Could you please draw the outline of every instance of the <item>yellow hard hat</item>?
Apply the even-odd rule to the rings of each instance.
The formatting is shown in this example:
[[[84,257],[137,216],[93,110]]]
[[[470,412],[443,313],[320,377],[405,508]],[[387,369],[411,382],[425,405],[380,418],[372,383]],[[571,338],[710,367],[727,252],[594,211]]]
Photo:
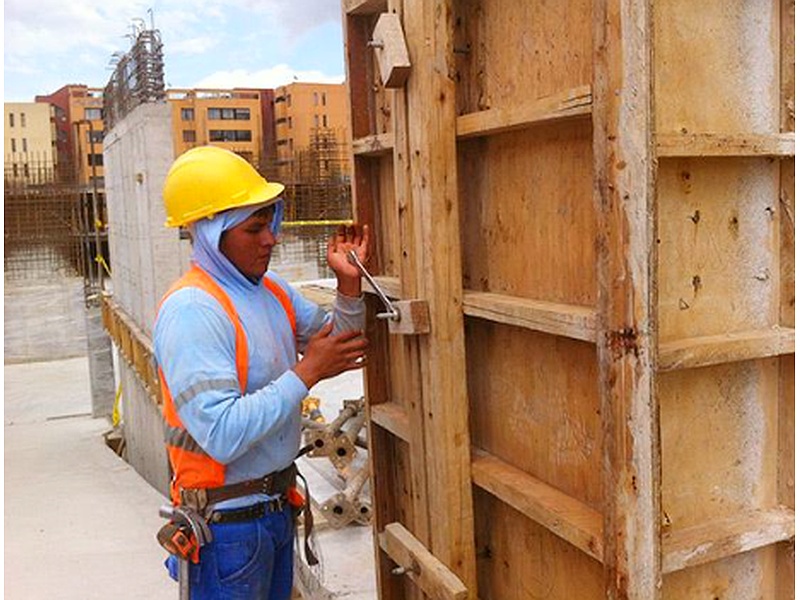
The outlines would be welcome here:
[[[189,150],[176,159],[168,172],[163,189],[163,197],[167,216],[166,227],[178,227],[229,209],[265,202],[277,198],[285,188],[279,183],[266,181],[245,159],[232,152],[215,146],[201,146]]]

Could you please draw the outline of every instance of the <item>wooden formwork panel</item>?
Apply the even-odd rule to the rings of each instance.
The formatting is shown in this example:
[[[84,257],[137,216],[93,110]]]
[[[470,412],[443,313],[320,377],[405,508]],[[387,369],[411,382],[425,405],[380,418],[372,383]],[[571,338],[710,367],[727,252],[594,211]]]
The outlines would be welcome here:
[[[377,534],[398,521],[465,584],[470,598],[790,598],[794,596],[794,3],[790,0],[691,1],[687,0],[584,0],[523,2],[479,0],[344,0],[344,11],[355,159],[354,193],[358,218],[374,223],[379,240],[373,271],[393,298],[424,300],[430,308],[431,332],[415,336],[390,335],[383,322],[370,324],[373,353],[367,370]],[[372,56],[371,31],[383,11],[398,15],[412,67],[404,89],[382,88]],[[380,598],[441,597],[414,568],[399,580],[390,568],[398,559],[378,549]]]

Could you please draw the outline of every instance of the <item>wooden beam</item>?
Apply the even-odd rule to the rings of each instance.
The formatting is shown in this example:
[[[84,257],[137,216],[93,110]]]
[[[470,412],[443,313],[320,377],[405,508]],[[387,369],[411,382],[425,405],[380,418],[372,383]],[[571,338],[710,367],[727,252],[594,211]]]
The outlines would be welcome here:
[[[343,12],[347,15],[356,15],[375,14],[383,12],[387,10],[387,4],[386,0],[342,0]]]
[[[136,324],[134,320],[116,303],[109,297],[103,296],[102,301],[102,308],[104,325],[112,340],[117,346],[122,356],[129,364],[150,398],[157,406],[162,403],[160,386],[154,361],[154,350],[151,337]]]
[[[468,590],[455,574],[451,571],[406,529],[399,523],[389,523],[379,538],[380,546],[402,570],[400,574],[404,574],[411,578],[420,589],[430,598],[438,600],[465,600],[468,596]]]
[[[458,576],[470,591],[470,597],[477,597],[477,573],[470,465],[470,439],[464,331],[460,218],[457,178],[455,56],[453,44],[454,28],[454,0],[406,0],[403,4],[403,25],[412,62],[426,67],[413,70],[406,84],[408,189],[414,221],[416,298],[429,302],[431,333],[419,337],[419,360],[422,385],[421,406],[424,446],[416,450],[424,452],[428,494],[427,503],[431,552]]]
[[[778,327],[768,330],[758,330],[677,340],[660,344],[658,351],[658,367],[660,371],[702,367],[711,365],[776,356],[794,353],[795,343],[795,332],[793,328]]]
[[[793,132],[770,134],[717,134],[707,133],[685,134],[672,134],[662,133],[656,135],[656,150],[659,158],[676,157],[711,156],[765,156],[794,157],[795,132]]]
[[[591,86],[585,85],[533,100],[524,105],[507,108],[495,108],[459,116],[456,121],[457,134],[458,140],[506,132],[554,121],[590,116],[592,101]]]
[[[593,47],[594,51],[593,112],[594,199],[597,212],[598,357],[603,444],[604,534],[603,550],[605,597],[632,600],[649,600],[661,596],[660,471],[659,409],[655,389],[655,343],[653,323],[657,319],[655,263],[655,155],[652,138],[653,124],[652,3],[648,0],[593,0]]]
[[[512,466],[482,450],[472,449],[472,475],[474,484],[478,486],[581,550],[598,561],[602,561],[603,518],[601,513],[517,468]]]
[[[663,573],[669,573],[714,561],[776,543],[792,539],[795,534],[795,511],[784,507],[768,510],[758,510],[732,516],[727,518],[710,520],[696,526],[677,530],[668,530],[663,537]]]
[[[594,308],[533,300],[500,294],[465,290],[463,298],[463,310],[465,315],[484,319],[494,322],[522,327],[533,330],[590,342],[596,342],[596,312]],[[396,278],[379,276],[373,278],[390,299],[397,299],[402,297],[400,281]],[[373,293],[365,279],[362,287],[369,293]]]
[[[465,315],[552,334],[590,342],[596,342],[596,313],[593,308],[532,300],[493,293],[464,291],[464,311]]]
[[[358,156],[378,156],[390,154],[393,150],[394,146],[394,134],[390,133],[379,134],[371,135],[353,140],[353,153]]]
[[[370,417],[372,422],[399,438],[408,443],[410,439],[410,433],[409,416],[406,410],[397,404],[390,402],[372,405]]]

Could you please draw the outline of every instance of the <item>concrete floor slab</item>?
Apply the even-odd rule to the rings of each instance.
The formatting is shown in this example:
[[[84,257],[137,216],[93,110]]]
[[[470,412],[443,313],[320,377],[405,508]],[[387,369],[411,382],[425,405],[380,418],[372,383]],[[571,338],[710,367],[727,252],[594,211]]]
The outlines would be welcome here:
[[[155,540],[155,533],[163,522],[156,512],[166,499],[105,445],[102,434],[111,428],[105,419],[91,419],[88,359],[81,358],[41,363],[4,365],[5,565],[4,597],[10,600],[49,599],[86,600],[112,597],[116,600],[177,599],[177,585],[169,579],[162,565],[165,555]],[[355,526],[336,530],[323,526],[318,528],[318,543],[323,555],[324,577],[319,598],[343,598],[349,600],[371,600],[376,597],[371,527]],[[326,418],[334,418],[341,400],[360,397],[360,374],[354,372],[312,391],[322,397]],[[318,477],[312,476],[311,488],[316,497],[327,493]]]

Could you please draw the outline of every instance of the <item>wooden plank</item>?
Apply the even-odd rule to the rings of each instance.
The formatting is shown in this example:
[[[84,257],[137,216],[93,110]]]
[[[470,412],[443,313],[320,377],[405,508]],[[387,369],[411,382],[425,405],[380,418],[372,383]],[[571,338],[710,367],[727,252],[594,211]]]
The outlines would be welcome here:
[[[758,330],[678,340],[660,344],[658,350],[658,367],[660,371],[700,367],[717,364],[762,358],[794,353],[795,339],[795,329],[783,327],[776,327],[769,330]]]
[[[660,597],[661,581],[660,522],[660,453],[658,433],[658,404],[655,393],[655,345],[651,321],[656,318],[654,248],[654,152],[652,140],[652,41],[650,1],[595,0],[593,13],[595,61],[593,89],[593,128],[595,167],[595,201],[598,223],[598,354],[604,441],[603,445],[604,507],[604,543],[605,586],[607,597],[643,600]]]
[[[355,15],[374,14],[383,12],[387,10],[387,4],[386,0],[342,0],[342,7],[345,15]]]
[[[538,124],[581,117],[590,117],[592,98],[590,85],[585,85],[533,100],[512,108],[494,108],[459,116],[456,121],[457,138],[461,139],[496,134],[529,127]]]
[[[419,338],[419,359],[422,387],[420,414],[425,416],[423,434],[428,497],[427,503],[431,552],[462,580],[473,598],[477,595],[476,565],[470,465],[470,452],[464,338],[460,221],[458,208],[455,100],[453,34],[453,1],[407,0],[403,3],[403,23],[410,56],[415,64],[428,66],[413,71],[406,84],[408,181],[414,225],[415,276],[417,287],[414,297],[428,301],[432,326],[430,334]]]
[[[400,439],[408,443],[411,440],[409,418],[408,412],[403,408],[392,402],[386,402],[372,406],[370,415],[371,421]]]
[[[592,508],[534,477],[481,450],[473,449],[472,470],[473,482],[480,487],[583,551],[598,561],[602,561],[603,519],[602,514]]]
[[[722,519],[710,520],[699,525],[679,530],[667,530],[663,538],[663,572],[666,574],[743,553],[765,546],[792,539],[795,534],[795,511],[784,507],[769,510],[753,510]]]
[[[539,301],[486,292],[464,291],[464,315],[471,316],[552,334],[592,342],[596,341],[596,314],[594,309],[586,307]]]
[[[659,133],[656,137],[656,149],[658,157],[722,156],[763,156],[794,157],[795,136],[793,132],[770,134],[714,134],[710,133],[678,134]]]
[[[358,156],[379,156],[391,153],[394,147],[394,133],[383,133],[381,134],[376,134],[356,139],[353,140],[353,153]]]
[[[539,301],[501,294],[463,290],[463,310],[465,315],[552,334],[592,342],[596,341],[596,312],[593,308],[551,302]],[[401,298],[400,283],[397,278],[377,276],[373,278],[391,300]],[[364,279],[364,290],[369,293],[374,293]]]
[[[436,600],[465,600],[468,596],[468,590],[455,574],[451,571],[440,561],[404,527],[399,523],[388,524],[380,538],[381,548],[386,552],[429,598]]]

